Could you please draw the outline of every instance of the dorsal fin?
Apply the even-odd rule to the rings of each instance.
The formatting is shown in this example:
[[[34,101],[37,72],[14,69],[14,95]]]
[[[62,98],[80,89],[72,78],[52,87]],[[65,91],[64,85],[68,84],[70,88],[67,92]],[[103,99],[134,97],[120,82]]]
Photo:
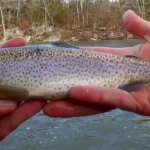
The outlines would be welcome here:
[[[51,43],[51,45],[59,47],[72,48],[77,49],[81,49],[78,47],[64,42],[53,42],[55,43]]]

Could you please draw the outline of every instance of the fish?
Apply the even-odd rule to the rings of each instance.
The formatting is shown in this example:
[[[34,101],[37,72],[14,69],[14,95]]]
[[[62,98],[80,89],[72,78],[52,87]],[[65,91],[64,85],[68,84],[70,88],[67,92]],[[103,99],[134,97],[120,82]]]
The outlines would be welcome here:
[[[72,87],[79,86],[93,86],[111,88],[119,88],[125,90],[134,90],[150,83],[150,62],[148,61],[141,60],[137,58],[128,56],[122,56],[110,54],[102,52],[83,50],[77,47],[71,46],[64,47],[66,45],[59,46],[59,44],[49,45],[31,45],[19,47],[5,48],[0,48],[0,99],[9,99],[17,101],[24,101],[32,99],[39,99],[51,101],[54,100],[62,100],[67,97],[69,92]]]

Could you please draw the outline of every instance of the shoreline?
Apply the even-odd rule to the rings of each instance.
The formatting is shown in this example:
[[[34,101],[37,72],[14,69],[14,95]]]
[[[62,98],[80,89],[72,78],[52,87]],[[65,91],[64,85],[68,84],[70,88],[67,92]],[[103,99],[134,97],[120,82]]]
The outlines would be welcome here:
[[[29,43],[44,43],[49,42],[49,43],[61,41],[66,42],[86,41],[90,41],[107,40],[118,40],[133,39],[137,39],[140,37],[136,37],[126,31],[107,30],[103,28],[95,30],[95,31],[84,30],[82,31],[76,31],[68,29],[61,29],[57,27],[57,28],[46,29],[46,30],[41,27],[43,26],[39,26],[33,29],[23,30],[22,30],[17,27],[12,28],[10,29],[6,29],[5,36],[3,36],[2,32],[2,28],[0,28],[0,41],[3,42],[7,41],[8,40],[19,36],[26,37],[27,41],[29,41]]]

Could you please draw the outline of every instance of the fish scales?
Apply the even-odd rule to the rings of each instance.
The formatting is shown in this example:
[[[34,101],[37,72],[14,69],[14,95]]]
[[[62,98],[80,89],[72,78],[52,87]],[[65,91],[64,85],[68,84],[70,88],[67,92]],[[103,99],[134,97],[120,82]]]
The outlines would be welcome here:
[[[150,62],[133,58],[103,53],[94,51],[82,50],[72,48],[54,47],[50,47],[47,45],[35,45],[33,46],[29,46],[10,48],[1,48],[0,51],[0,98],[6,99],[9,98],[20,101],[21,100],[27,100],[31,98],[42,98],[48,100],[53,100],[62,99],[66,97],[70,89],[75,86],[83,85],[104,87],[115,88],[133,83],[140,82],[150,82]]]

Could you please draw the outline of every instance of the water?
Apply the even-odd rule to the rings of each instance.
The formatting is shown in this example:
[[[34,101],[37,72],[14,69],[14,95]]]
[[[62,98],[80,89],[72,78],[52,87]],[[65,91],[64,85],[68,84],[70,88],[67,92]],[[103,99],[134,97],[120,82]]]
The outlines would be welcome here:
[[[45,116],[40,113],[20,126],[17,130],[10,134],[4,141],[0,143],[0,150],[43,150],[47,149],[56,150],[101,150],[99,149],[106,150],[142,150],[140,149],[149,150],[150,148],[150,118],[141,116],[131,113],[119,110],[115,110],[107,113],[91,116],[66,119],[54,118],[49,118]],[[144,41],[138,40],[132,40],[114,41],[110,41],[99,41],[79,42],[74,44],[78,45],[103,46],[119,47],[130,46]]]
[[[139,39],[128,39],[126,40],[106,40],[92,41],[86,41],[72,42],[72,44],[83,46],[95,46],[110,47],[128,47],[138,44],[142,42],[142,43],[146,41]]]

